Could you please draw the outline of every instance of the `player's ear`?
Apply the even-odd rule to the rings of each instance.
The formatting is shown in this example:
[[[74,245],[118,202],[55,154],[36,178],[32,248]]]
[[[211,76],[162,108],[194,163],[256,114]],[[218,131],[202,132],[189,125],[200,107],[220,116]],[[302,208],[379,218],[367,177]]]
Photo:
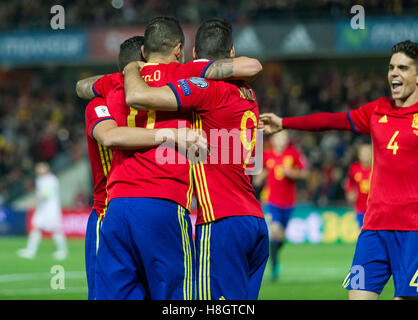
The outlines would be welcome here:
[[[230,51],[230,58],[235,58],[235,49],[233,45]]]
[[[194,60],[198,59],[197,54],[194,46],[193,49],[192,55]]]
[[[143,57],[145,61],[147,61],[147,57],[145,53],[144,45],[141,45],[141,52]]]
[[[179,42],[174,49],[173,52],[177,60],[181,62],[183,54],[183,46],[181,42]]]

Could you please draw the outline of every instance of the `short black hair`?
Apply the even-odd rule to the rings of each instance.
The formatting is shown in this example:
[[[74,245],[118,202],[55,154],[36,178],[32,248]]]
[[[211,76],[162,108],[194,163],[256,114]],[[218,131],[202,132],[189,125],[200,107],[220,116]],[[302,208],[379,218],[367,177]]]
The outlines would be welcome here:
[[[155,17],[150,21],[146,27],[144,35],[144,50],[147,55],[154,53],[158,53],[167,54],[180,43],[184,46],[185,39],[184,34],[179,22],[176,18],[172,17]]]
[[[409,40],[405,40],[407,41],[403,41],[396,44],[392,47],[392,55],[396,53],[403,53],[410,58],[414,60],[418,72],[418,58],[417,60],[418,54],[418,44],[417,42],[413,42]]]
[[[126,40],[120,45],[120,49],[118,59],[118,66],[121,73],[126,65],[133,61],[145,61],[143,57],[141,52],[141,48],[144,42],[144,36],[135,36]]]
[[[217,18],[212,18],[201,23],[196,34],[195,41],[195,50],[198,58],[204,58],[213,60],[230,57],[230,52],[233,46],[232,31],[232,25],[223,19]]]

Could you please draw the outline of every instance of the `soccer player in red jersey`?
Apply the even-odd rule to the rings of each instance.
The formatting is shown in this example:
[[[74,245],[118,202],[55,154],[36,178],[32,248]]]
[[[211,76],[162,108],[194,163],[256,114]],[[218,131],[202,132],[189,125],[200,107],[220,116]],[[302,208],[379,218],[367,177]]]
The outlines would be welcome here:
[[[372,147],[368,144],[363,144],[359,146],[357,154],[358,158],[358,161],[352,164],[349,168],[348,175],[345,186],[346,196],[347,200],[351,203],[354,203],[354,207],[356,215],[357,222],[360,230],[362,228],[364,219],[364,213],[366,212],[368,195],[369,195],[370,185],[370,180],[372,161]]]
[[[365,215],[363,228],[358,239],[352,267],[343,284],[349,291],[349,299],[376,299],[392,274],[395,287],[394,298],[418,298],[418,257],[416,253],[418,245],[418,158],[418,43],[407,40],[393,46],[388,73],[388,80],[392,95],[392,99],[384,97],[349,112],[312,114],[305,117],[281,118],[273,114],[265,114],[260,117],[262,127],[267,134],[284,129],[292,129],[316,131],[321,130],[350,130],[358,133],[371,135],[373,147],[373,165],[368,203]]]
[[[263,193],[265,198],[267,213],[272,217],[269,225],[270,245],[270,255],[272,271],[271,278],[273,281],[277,279],[280,271],[280,265],[278,259],[280,249],[282,248],[285,240],[285,232],[296,202],[296,180],[307,178],[306,160],[302,153],[290,142],[287,131],[282,131],[273,135],[271,139],[272,145],[272,149],[264,152],[263,159],[263,163],[264,171],[254,180],[255,185],[261,185],[265,179]]]
[[[125,86],[127,102],[132,105],[157,110],[167,110],[185,112],[194,111],[192,127],[207,137],[210,148],[209,160],[193,165],[193,174],[199,206],[197,219],[196,240],[198,285],[197,289],[198,299],[257,299],[263,274],[268,257],[268,233],[260,203],[256,200],[251,181],[251,176],[246,174],[246,169],[253,165],[249,162],[255,153],[256,133],[259,112],[254,92],[247,84],[240,82],[207,81],[202,78],[194,77],[171,82],[165,87],[155,88],[149,87],[138,74],[138,65],[131,63],[125,69]],[[221,59],[235,56],[232,41],[232,27],[226,22],[219,19],[210,19],[201,24],[196,35],[195,54],[197,58]]]
[[[108,179],[110,172],[114,148],[123,149],[141,148],[152,147],[166,142],[166,140],[157,138],[160,130],[154,129],[119,127],[114,119],[119,110],[112,108],[115,105],[107,105],[105,99],[98,97],[92,100],[87,106],[85,112],[85,121],[88,152],[90,161],[94,187],[93,192],[93,197],[94,201],[91,214],[89,218],[86,231],[85,246],[85,252],[86,268],[88,287],[88,296],[89,300],[95,298],[94,282],[95,274],[95,260],[98,243],[97,235],[99,228],[107,207],[107,192],[106,188]],[[122,43],[120,47],[119,60],[119,69],[123,70],[124,66],[129,62],[141,59],[141,55],[139,49],[143,42],[143,37],[136,36],[129,39]],[[166,136],[174,138],[174,143],[188,147],[195,142],[191,140],[187,141],[178,140],[192,135],[179,135],[176,129],[172,128],[172,135]]]
[[[192,299],[194,286],[194,250],[190,219],[186,211],[191,203],[192,190],[190,165],[185,157],[171,148],[166,148],[166,153],[174,156],[170,158],[161,149],[147,148],[135,152],[131,151],[116,150],[113,157],[110,177],[108,183],[108,209],[100,233],[100,242],[97,259],[96,288],[98,299]],[[160,17],[155,19],[146,27],[143,54],[148,61],[142,71],[142,76],[153,86],[163,85],[177,77],[201,76],[209,74],[216,77],[237,75],[236,65],[248,60],[243,59],[218,62],[204,60],[182,65],[184,36],[178,22],[174,19]],[[96,95],[105,97],[107,103],[115,105],[120,109],[116,121],[119,125],[136,126],[150,128],[178,128],[190,126],[188,116],[149,111],[139,111],[125,104],[122,74],[104,75],[94,83],[93,90]]]

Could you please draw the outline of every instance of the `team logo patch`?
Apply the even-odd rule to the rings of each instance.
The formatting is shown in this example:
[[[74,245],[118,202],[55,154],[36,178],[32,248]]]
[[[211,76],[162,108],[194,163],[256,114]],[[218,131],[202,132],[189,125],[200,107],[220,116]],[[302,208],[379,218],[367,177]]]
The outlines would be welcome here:
[[[186,80],[182,79],[177,81],[180,85],[181,90],[182,89],[184,96],[187,96],[191,94],[191,90]]]
[[[199,88],[204,89],[208,87],[209,85],[207,81],[203,78],[193,77],[189,79],[190,83],[191,83]]]
[[[102,105],[102,106],[95,107],[95,111],[97,115],[99,118],[104,117],[109,117],[111,116],[108,110],[107,106]]]
[[[418,129],[418,113],[416,113],[413,115],[413,119],[412,126],[413,128]]]

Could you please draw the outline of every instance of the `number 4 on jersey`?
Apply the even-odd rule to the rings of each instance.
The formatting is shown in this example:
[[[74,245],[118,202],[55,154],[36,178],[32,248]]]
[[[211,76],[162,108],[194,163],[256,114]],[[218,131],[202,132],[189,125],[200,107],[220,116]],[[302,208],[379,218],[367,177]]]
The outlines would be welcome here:
[[[399,148],[398,144],[395,140],[397,136],[399,133],[399,131],[396,131],[390,140],[387,146],[387,150],[388,149],[393,151],[393,155],[396,155],[397,151]]]

